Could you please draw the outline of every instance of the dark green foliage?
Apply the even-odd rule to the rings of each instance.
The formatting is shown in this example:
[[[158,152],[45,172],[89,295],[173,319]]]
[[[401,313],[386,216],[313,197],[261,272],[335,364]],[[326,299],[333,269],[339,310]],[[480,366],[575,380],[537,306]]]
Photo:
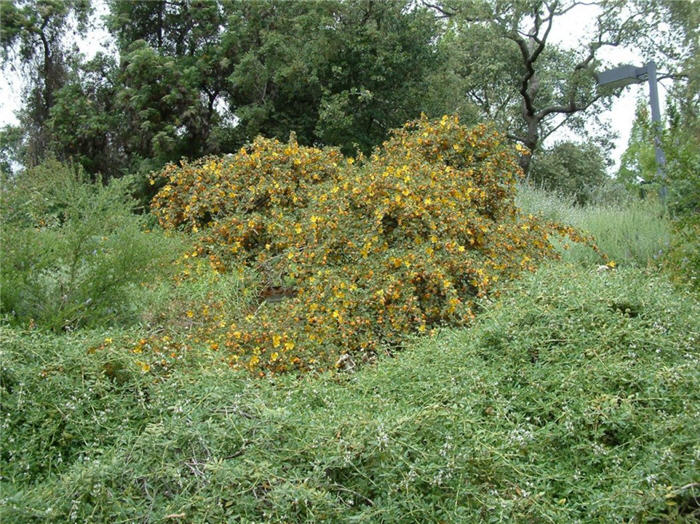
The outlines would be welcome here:
[[[588,203],[599,187],[603,186],[608,178],[606,174],[606,164],[602,150],[593,143],[584,143],[564,142],[556,145],[552,148],[539,154],[532,164],[530,179],[536,186],[540,186],[547,190],[560,192],[566,195],[573,196],[578,204]]]
[[[324,50],[324,61],[319,66],[318,74],[321,80],[321,99],[314,134],[323,143],[340,146],[347,155],[357,148],[366,153],[385,139],[389,130],[419,116],[430,94],[426,76],[439,65],[439,57],[431,44],[438,29],[431,14],[419,8],[409,9],[406,2],[366,2],[357,0],[344,6],[339,5],[334,16],[338,19],[332,31],[326,27],[318,47]],[[431,115],[440,116],[445,113]]]
[[[26,102],[20,113],[21,140],[14,140],[13,155],[27,166],[37,165],[51,150],[52,135],[45,123],[54,104],[56,94],[65,83],[70,73],[71,64],[75,59],[75,50],[68,46],[66,36],[71,29],[77,34],[85,34],[91,7],[91,0],[0,0],[0,56],[2,60],[2,70],[6,72],[13,68],[21,69],[25,73],[27,82],[24,95]],[[12,129],[3,129],[1,135],[17,133]],[[7,143],[7,139],[3,136],[2,141]]]
[[[113,2],[110,26],[117,36],[123,59],[126,108],[135,101],[132,118],[154,134],[152,147],[161,149],[186,144],[188,148],[179,152],[191,157],[207,152],[217,152],[225,143],[214,143],[211,134],[215,127],[224,127],[215,136],[232,140],[238,145],[259,135],[286,138],[293,130],[302,144],[322,143],[343,146],[348,153],[358,144],[365,152],[385,138],[387,131],[420,114],[423,76],[434,61],[430,43],[436,32],[434,20],[424,9],[408,10],[406,0],[383,2],[279,2],[258,0],[240,2],[168,3]],[[237,128],[228,122],[222,104],[240,120]],[[173,89],[170,93],[151,92],[155,90]]]
[[[293,131],[304,146],[319,143],[341,146],[347,154],[358,148],[366,152],[386,138],[388,130],[420,115],[428,94],[425,77],[438,63],[433,42],[438,32],[435,19],[425,8],[409,8],[409,0],[371,1],[278,2],[273,0],[192,2],[183,0],[138,2],[111,0],[107,26],[117,43],[118,60],[99,55],[88,63],[71,53],[61,59],[60,78],[51,84],[50,96],[32,97],[24,109],[23,133],[35,133],[21,144],[24,164],[33,166],[51,150],[59,159],[76,159],[88,172],[117,177],[127,172],[144,174],[170,161],[235,150],[258,135],[285,138]],[[7,53],[18,45],[9,36],[2,42]],[[67,14],[78,8],[69,2],[57,2]],[[37,68],[37,86],[47,77]]]
[[[55,94],[55,102],[50,111],[50,117],[46,122],[52,136],[52,148],[64,157],[69,157],[80,164],[90,174],[100,173],[109,177],[123,176],[130,165],[136,164],[136,160],[129,161],[127,155],[129,151],[123,142],[123,138],[128,132],[127,122],[115,96],[119,79],[116,68],[116,63],[113,58],[98,54],[94,59],[80,65],[80,71],[74,71],[60,90]]]

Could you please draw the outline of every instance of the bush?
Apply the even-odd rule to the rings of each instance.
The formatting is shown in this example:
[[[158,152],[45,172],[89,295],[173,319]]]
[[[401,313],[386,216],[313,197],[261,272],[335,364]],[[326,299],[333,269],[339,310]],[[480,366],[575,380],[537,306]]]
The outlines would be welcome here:
[[[88,182],[82,172],[50,160],[21,174],[3,188],[0,212],[2,245],[0,277],[0,309],[15,323],[32,323],[56,331],[126,320],[134,311],[127,292],[131,285],[145,281],[167,258],[167,252],[174,246],[160,234],[144,232],[145,217],[134,215],[129,194],[129,179],[114,180],[108,185]]]
[[[380,351],[399,347],[407,334],[426,331],[441,325],[463,325],[474,319],[475,299],[491,292],[499,281],[517,277],[521,271],[534,269],[540,260],[556,256],[549,239],[552,234],[566,234],[581,241],[575,231],[520,214],[514,203],[515,182],[519,172],[514,153],[499,134],[482,125],[467,130],[454,118],[408,123],[368,159],[343,160],[337,151],[299,147],[292,137],[287,145],[261,138],[235,156],[167,167],[155,181],[167,181],[154,201],[154,211],[165,228],[183,227],[198,234],[196,247],[187,258],[206,257],[218,272],[245,265],[260,273],[263,287],[256,308],[221,332],[211,328],[203,335],[209,339],[224,338],[232,366],[256,370],[323,369],[372,358]]]
[[[679,113],[673,105],[669,105],[670,126],[662,132],[662,148],[666,157],[666,164],[662,179],[655,160],[654,145],[654,128],[648,117],[648,111],[642,106],[638,107],[637,117],[628,149],[624,153],[618,178],[625,181],[631,186],[641,188],[638,181],[643,180],[650,195],[654,195],[663,188],[666,192],[666,204],[669,215],[673,221],[671,247],[665,260],[665,267],[677,282],[689,285],[697,291],[700,287],[700,242],[697,235],[700,230],[700,125],[697,118],[697,111],[693,111],[691,101],[688,112]]]
[[[668,259],[669,267],[677,281],[684,282],[696,291],[700,291],[700,136],[698,132],[700,124],[695,123],[694,133],[690,130],[676,130],[665,139],[665,150],[671,152],[668,156],[667,173],[669,209],[674,219],[672,244]]]
[[[605,169],[605,161],[600,148],[592,144],[579,144],[571,142],[564,142],[556,145],[550,150],[543,152],[533,159],[530,176],[532,183],[547,190],[560,192],[573,197],[577,204],[585,204],[601,194],[600,188],[609,181]]]

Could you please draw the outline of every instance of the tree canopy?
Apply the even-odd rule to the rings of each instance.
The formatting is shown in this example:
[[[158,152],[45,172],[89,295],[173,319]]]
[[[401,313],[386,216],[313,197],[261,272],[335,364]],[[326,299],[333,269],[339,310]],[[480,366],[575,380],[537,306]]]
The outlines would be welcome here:
[[[606,134],[592,124],[615,92],[596,90],[594,72],[605,66],[604,49],[623,45],[648,49],[661,19],[687,37],[683,42],[665,41],[657,48],[669,72],[678,64],[698,68],[691,52],[697,9],[674,2],[607,0],[477,0],[470,2],[447,0],[324,0],[301,2],[270,0],[107,0],[108,14],[103,23],[115,42],[114,54],[99,54],[88,61],[71,47],[70,33],[86,34],[92,8],[90,0],[0,0],[3,20],[0,42],[4,68],[19,67],[28,79],[20,126],[1,132],[0,149],[5,167],[16,161],[29,167],[49,155],[77,161],[90,173],[117,177],[129,172],[146,173],[181,157],[193,159],[207,154],[233,152],[259,135],[286,139],[292,131],[301,145],[338,145],[344,153],[367,152],[387,138],[389,130],[425,113],[430,117],[457,112],[465,122],[492,121],[529,152],[519,160],[526,173],[533,155],[539,155],[545,140],[564,127],[606,145]],[[597,5],[592,33],[575,48],[564,47],[552,38],[552,32],[567,15]],[[685,100],[691,99],[692,80],[683,84]]]
[[[564,126],[583,135],[594,129],[592,122],[609,103],[612,91],[596,89],[595,73],[610,64],[604,60],[604,52],[611,47],[643,48],[655,33],[656,15],[660,8],[652,3],[621,0],[602,0],[587,2],[572,0],[482,0],[471,2],[423,0],[423,4],[446,21],[445,35],[441,41],[466,97],[486,117],[496,121],[507,130],[509,136],[527,148],[530,153],[521,157],[521,165],[527,173],[532,155],[537,153],[543,141]],[[565,18],[582,12],[595,10],[592,28],[574,49],[568,49],[552,38],[553,29],[562,24]],[[598,126],[592,135],[605,139]]]

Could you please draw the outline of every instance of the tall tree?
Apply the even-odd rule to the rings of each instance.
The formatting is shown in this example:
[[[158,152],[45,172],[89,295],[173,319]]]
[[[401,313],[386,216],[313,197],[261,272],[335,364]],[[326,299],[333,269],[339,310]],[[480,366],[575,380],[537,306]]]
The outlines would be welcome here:
[[[294,130],[301,143],[319,142],[342,146],[347,153],[358,147],[366,151],[383,140],[389,129],[420,115],[426,92],[425,76],[435,65],[435,50],[432,42],[437,32],[434,17],[424,9],[411,9],[411,2],[406,0],[350,0],[345,2],[330,1],[312,2],[279,2],[273,1],[243,2],[231,19],[230,29],[241,41],[256,42],[242,56],[232,76],[228,100],[240,118],[247,139],[261,133],[270,136],[283,136]]]
[[[318,75],[322,82],[322,94],[315,134],[322,142],[344,146],[347,153],[354,144],[365,152],[385,139],[389,130],[417,117],[425,110],[428,91],[427,77],[438,64],[438,57],[433,41],[437,32],[437,26],[431,13],[424,9],[412,9],[410,3],[403,1],[378,1],[357,0],[353,2],[336,3],[334,10],[335,23],[322,29],[317,51],[325,58],[318,68]]]
[[[222,2],[179,0],[136,2],[125,0],[111,0],[108,27],[115,37],[120,58],[116,99],[128,131],[124,145],[129,154],[141,158],[145,167],[158,165],[165,161],[182,156],[197,156],[218,150],[218,144],[212,142],[212,131],[222,123],[216,108],[227,76],[233,71],[233,59],[236,53],[224,41],[225,23]]]
[[[3,59],[2,68],[5,72],[13,68],[21,70],[26,78],[25,96],[26,102],[21,114],[21,130],[25,136],[23,140],[25,161],[30,164],[37,164],[50,148],[51,137],[44,124],[55,101],[55,94],[64,84],[68,75],[69,63],[75,53],[65,38],[70,29],[78,33],[85,33],[91,8],[90,0],[0,0],[0,55]],[[12,133],[17,131],[5,130]]]
[[[521,166],[528,173],[531,157],[546,138],[564,126],[584,131],[583,111],[589,119],[594,116],[588,109],[596,105],[600,108],[609,100],[610,92],[596,90],[595,72],[605,65],[600,56],[603,48],[636,44],[640,38],[651,35],[652,28],[646,20],[653,6],[625,0],[602,0],[587,2],[572,0],[479,0],[471,2],[423,0],[423,4],[447,20],[445,42],[453,48],[453,65],[459,69],[465,96],[480,108],[485,116],[501,123],[508,131],[510,137],[527,148],[530,153],[521,157]],[[594,27],[578,48],[570,50],[562,48],[551,40],[552,29],[565,17],[583,6],[597,6]]]
[[[320,142],[340,146],[349,154],[357,148],[367,151],[387,137],[388,130],[420,115],[428,92],[425,78],[436,65],[436,49],[433,43],[437,30],[435,18],[426,8],[415,8],[410,0],[366,0],[295,2],[272,0],[159,0],[144,2],[111,0],[107,24],[116,41],[118,59],[100,56],[75,68],[55,97],[56,102],[43,124],[57,135],[56,146],[63,156],[76,156],[89,171],[99,170],[113,176],[125,171],[146,172],[172,160],[234,150],[259,134],[285,138],[294,130],[300,143],[309,144]]]

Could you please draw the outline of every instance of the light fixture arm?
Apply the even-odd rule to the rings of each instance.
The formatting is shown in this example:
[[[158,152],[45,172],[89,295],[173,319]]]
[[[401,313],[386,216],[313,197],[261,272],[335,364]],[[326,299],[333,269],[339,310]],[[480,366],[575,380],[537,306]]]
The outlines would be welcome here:
[[[657,166],[657,172],[661,181],[660,196],[663,205],[665,205],[666,194],[665,175],[666,158],[661,145],[661,133],[663,126],[661,121],[656,70],[656,65],[654,61],[650,61],[645,66],[640,68],[630,65],[621,66],[596,75],[597,82],[600,87],[606,86],[613,88],[623,87],[635,83],[639,83],[648,80],[652,122],[654,129],[655,155]]]

